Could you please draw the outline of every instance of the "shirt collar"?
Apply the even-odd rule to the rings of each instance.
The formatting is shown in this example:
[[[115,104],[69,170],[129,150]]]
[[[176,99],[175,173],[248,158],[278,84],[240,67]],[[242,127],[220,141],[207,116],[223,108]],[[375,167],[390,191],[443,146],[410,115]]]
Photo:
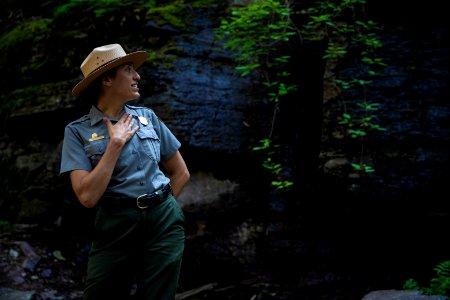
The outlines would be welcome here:
[[[96,124],[102,120],[106,115],[102,112],[94,105],[92,105],[90,110],[89,115],[91,122],[91,126],[95,125]],[[136,116],[135,111],[130,109],[126,104],[124,107],[124,111],[134,116]],[[110,121],[111,120],[118,121],[113,118],[110,118]]]
[[[127,103],[124,107],[124,111],[129,114],[135,117],[139,116],[138,115],[137,116],[136,111],[129,108],[128,104]]]
[[[94,105],[92,105],[90,110],[89,115],[91,123],[91,127],[92,126],[96,124],[102,120],[102,119],[105,115]]]

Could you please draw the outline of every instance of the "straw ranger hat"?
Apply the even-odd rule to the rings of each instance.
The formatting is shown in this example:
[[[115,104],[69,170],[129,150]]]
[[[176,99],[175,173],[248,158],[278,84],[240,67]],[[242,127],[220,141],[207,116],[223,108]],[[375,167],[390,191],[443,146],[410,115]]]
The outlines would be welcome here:
[[[119,44],[110,44],[95,48],[94,48],[92,52],[88,55],[81,65],[80,68],[84,77],[72,90],[72,96],[78,96],[97,78],[107,71],[111,69],[127,62],[132,62],[135,69],[136,69],[142,65],[148,57],[148,53],[145,51],[138,51],[127,54]]]

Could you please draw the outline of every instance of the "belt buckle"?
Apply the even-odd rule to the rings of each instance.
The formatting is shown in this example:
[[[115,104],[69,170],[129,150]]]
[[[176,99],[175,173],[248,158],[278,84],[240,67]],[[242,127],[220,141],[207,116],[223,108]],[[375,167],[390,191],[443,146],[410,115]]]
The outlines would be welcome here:
[[[148,196],[148,194],[144,194],[139,196],[136,198],[136,204],[139,209],[145,209],[149,207],[149,205],[145,206],[142,206],[140,203],[140,199],[144,197]]]

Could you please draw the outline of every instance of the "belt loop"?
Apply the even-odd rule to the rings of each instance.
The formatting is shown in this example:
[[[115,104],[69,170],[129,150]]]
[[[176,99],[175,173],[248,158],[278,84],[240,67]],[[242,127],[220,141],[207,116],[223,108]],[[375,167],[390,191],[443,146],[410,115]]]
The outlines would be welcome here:
[[[169,189],[169,195],[172,194],[173,196],[173,192],[172,187],[170,181],[167,185]]]
[[[160,200],[164,200],[164,194],[163,189],[165,188],[158,190],[157,193],[160,199]]]

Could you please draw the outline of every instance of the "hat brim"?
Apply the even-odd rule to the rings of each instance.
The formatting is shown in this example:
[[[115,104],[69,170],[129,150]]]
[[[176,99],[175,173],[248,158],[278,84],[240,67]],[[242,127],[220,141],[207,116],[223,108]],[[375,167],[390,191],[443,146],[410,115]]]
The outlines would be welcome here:
[[[135,69],[139,68],[146,60],[148,57],[148,53],[145,51],[138,51],[126,55],[117,59],[111,61],[103,65],[89,74],[87,77],[82,80],[73,88],[72,93],[73,96],[78,96],[96,79],[100,76],[107,71],[125,63],[130,62],[132,63]]]

